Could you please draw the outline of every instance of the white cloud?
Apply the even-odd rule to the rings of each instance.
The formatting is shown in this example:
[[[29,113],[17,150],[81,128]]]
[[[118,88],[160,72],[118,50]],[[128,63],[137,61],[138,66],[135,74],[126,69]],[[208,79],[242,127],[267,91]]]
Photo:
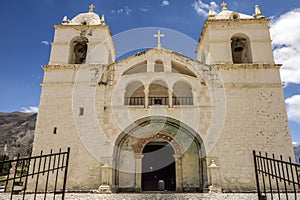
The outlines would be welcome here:
[[[133,11],[129,8],[127,7],[129,6],[125,6],[124,9],[124,13],[125,11],[126,15],[128,15]]]
[[[30,113],[37,113],[38,111],[38,107],[34,106],[30,106],[28,107],[23,107],[21,108],[21,112]]]
[[[274,56],[276,63],[283,64],[280,71],[282,80],[285,83],[295,83],[300,84],[300,65],[299,67],[300,59],[300,10],[299,8],[288,12],[282,15],[278,18],[273,18],[271,22],[271,36],[273,41],[274,51]]]
[[[219,12],[219,6],[215,3],[217,2],[212,1],[211,3],[210,1],[210,6],[212,7],[215,12]]]
[[[300,95],[295,95],[285,100],[285,102],[287,106],[287,111],[289,120],[296,122],[300,124]]]
[[[123,13],[127,15],[130,15],[131,11],[132,13],[132,8],[131,10],[128,6],[124,6],[124,8],[121,8],[117,10],[112,10],[111,13],[115,14],[115,13],[119,14],[123,14]]]
[[[146,8],[139,8],[141,11],[146,12],[149,10]]]
[[[163,0],[161,4],[161,6],[167,6],[171,3],[167,0]]]
[[[47,46],[51,44],[47,41],[41,41],[41,44],[47,45]]]
[[[219,10],[219,6],[213,1],[209,3],[211,4],[207,4],[203,2],[201,1],[203,0],[197,0],[197,1],[195,0],[191,5],[198,14],[199,15],[205,17],[208,15],[209,9],[211,6],[215,12],[218,12]]]

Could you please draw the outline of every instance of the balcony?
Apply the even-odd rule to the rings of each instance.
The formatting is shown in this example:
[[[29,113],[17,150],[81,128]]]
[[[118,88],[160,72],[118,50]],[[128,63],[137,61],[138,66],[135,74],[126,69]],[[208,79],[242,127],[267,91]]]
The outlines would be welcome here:
[[[169,101],[169,97],[148,97],[148,102],[146,103],[150,106],[167,106],[172,107],[173,105],[176,106],[182,106],[193,105],[193,97],[172,97],[172,102]],[[125,97],[124,101],[124,105],[129,106],[145,106],[146,104],[145,97]]]

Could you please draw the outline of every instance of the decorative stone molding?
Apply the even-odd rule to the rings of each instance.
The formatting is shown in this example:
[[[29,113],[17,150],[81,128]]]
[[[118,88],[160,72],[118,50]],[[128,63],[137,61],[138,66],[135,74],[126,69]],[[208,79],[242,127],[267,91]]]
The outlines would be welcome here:
[[[164,133],[158,133],[149,137],[140,139],[137,143],[136,148],[135,146],[134,152],[137,154],[141,154],[144,148],[149,142],[153,141],[162,140],[167,142],[172,145],[172,146],[174,149],[176,155],[181,155],[181,150],[180,145],[171,135]]]
[[[219,69],[230,70],[249,69],[281,69],[279,68],[283,65],[279,64],[219,64],[217,65]]]
[[[281,84],[259,84],[247,83],[249,84],[245,83],[237,83],[233,84],[224,84],[225,88],[281,88],[284,86]]]
[[[49,71],[60,70],[71,70],[69,69],[74,70],[85,69],[89,69],[100,68],[104,66],[105,65],[97,64],[59,64],[55,65],[46,65],[42,66],[42,68],[45,72]]]

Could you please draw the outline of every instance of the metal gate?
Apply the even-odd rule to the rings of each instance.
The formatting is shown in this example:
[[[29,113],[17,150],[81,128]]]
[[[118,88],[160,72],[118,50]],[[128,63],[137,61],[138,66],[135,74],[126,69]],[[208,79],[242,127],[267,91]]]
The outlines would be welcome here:
[[[288,161],[284,161],[281,155],[279,159],[276,159],[274,154],[272,154],[272,157],[268,157],[268,154],[262,155],[260,151],[257,155],[254,150],[253,153],[255,171],[257,188],[258,198],[259,200],[276,199],[300,199],[299,188],[300,185],[299,180],[299,175],[300,165],[292,162],[290,156]]]
[[[36,199],[38,195],[45,199],[54,199],[57,197],[63,200],[65,197],[66,184],[70,151],[69,147],[66,152],[62,152],[60,148],[59,153],[53,153],[52,151],[48,154],[43,154],[42,150],[39,156],[32,156],[24,158],[21,158],[19,154],[18,154],[17,158],[10,160],[4,160],[0,161],[0,186],[2,189],[3,195],[10,196],[11,200],[15,197],[18,199],[25,199],[25,197],[31,199]],[[2,194],[0,192],[0,200]]]

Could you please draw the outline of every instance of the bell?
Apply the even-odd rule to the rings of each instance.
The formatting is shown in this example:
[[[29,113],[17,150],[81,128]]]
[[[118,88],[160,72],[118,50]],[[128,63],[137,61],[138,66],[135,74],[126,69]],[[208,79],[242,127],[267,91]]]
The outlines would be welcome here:
[[[234,51],[235,52],[239,52],[243,51],[243,47],[240,41],[241,40],[237,40],[235,44]]]

